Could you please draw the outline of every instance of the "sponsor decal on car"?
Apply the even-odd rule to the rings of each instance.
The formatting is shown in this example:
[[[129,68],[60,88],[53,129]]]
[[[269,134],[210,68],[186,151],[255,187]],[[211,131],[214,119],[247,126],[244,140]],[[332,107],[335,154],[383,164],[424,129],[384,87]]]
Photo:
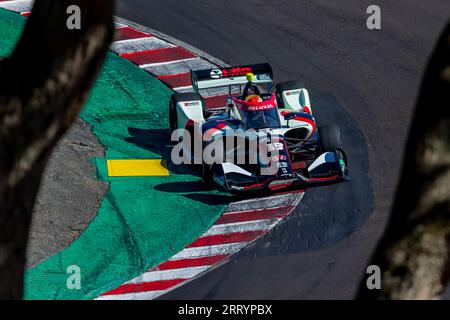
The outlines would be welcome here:
[[[252,68],[248,67],[231,67],[233,68],[221,69],[215,69],[211,70],[210,74],[211,78],[216,79],[218,79],[224,77],[226,78],[239,76],[243,76],[249,73],[252,73]]]
[[[283,161],[287,160],[287,157],[284,155],[278,155],[276,156],[275,156],[272,158],[274,162],[275,161]]]
[[[301,92],[301,90],[296,90],[292,91],[286,91],[285,94],[287,96],[295,95],[299,95]]]
[[[243,105],[242,110],[251,111],[259,111],[271,109],[275,108],[276,106],[270,103],[271,104],[267,104],[254,106],[248,105],[250,106],[244,106]]]
[[[288,168],[288,163],[286,162],[278,162],[277,165],[279,168]]]
[[[267,148],[269,152],[274,151],[279,151],[284,149],[284,147],[283,143],[275,142],[273,143],[268,145]]]
[[[200,102],[196,101],[193,101],[189,102],[184,102],[184,105],[185,107],[196,106],[200,104]]]
[[[259,75],[256,75],[256,79],[262,81],[269,81],[271,80],[271,76],[268,74],[263,74]]]
[[[223,75],[222,71],[219,69],[215,69],[211,70],[210,74],[211,78],[216,79],[218,79],[222,77]]]

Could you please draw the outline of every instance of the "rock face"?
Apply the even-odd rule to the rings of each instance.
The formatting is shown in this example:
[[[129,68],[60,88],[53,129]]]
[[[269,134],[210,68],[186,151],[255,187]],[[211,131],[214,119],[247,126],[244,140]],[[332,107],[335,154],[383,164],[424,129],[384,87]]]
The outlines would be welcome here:
[[[104,157],[104,148],[92,134],[88,125],[79,118],[74,125],[59,143],[52,156],[46,169],[34,211],[27,256],[27,267],[33,266],[68,246],[83,232],[95,216],[101,200],[109,185],[94,179],[95,169],[90,161],[91,157]]]

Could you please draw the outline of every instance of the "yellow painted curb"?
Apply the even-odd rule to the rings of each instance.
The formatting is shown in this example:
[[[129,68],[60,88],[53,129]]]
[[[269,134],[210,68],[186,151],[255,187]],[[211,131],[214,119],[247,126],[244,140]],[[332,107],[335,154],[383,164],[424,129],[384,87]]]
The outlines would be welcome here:
[[[169,172],[167,168],[167,161],[160,159],[118,159],[116,160],[107,160],[108,176],[113,177],[140,176],[169,176]]]

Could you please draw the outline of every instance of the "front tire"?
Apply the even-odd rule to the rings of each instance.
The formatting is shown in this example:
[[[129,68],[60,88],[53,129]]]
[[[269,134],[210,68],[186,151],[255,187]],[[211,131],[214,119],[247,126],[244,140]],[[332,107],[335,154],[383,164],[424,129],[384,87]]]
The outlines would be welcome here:
[[[319,127],[318,132],[319,132],[319,136],[320,146],[321,152],[333,152],[337,149],[342,149],[341,136],[339,128],[335,125],[329,125],[327,126]]]

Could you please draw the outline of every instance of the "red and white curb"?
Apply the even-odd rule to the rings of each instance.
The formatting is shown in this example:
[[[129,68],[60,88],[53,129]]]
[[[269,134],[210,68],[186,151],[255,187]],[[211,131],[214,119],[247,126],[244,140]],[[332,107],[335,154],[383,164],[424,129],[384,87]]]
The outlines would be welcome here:
[[[190,75],[191,70],[207,69],[225,65],[226,64],[198,50],[158,32],[132,23],[122,19],[118,18],[117,22],[127,26],[118,29],[122,34],[119,41],[114,42],[111,47],[111,51],[115,52],[120,56],[134,63],[154,76],[176,92],[193,92],[192,82]],[[219,88],[217,89],[206,90],[203,94],[207,108],[212,108],[221,106],[225,103],[228,92],[227,88]],[[126,30],[126,35],[122,32]]]
[[[34,1],[26,0],[18,0],[14,1],[4,0],[0,0],[0,8],[3,8],[12,11],[18,12],[22,15],[24,16],[28,16],[31,10],[32,5]]]
[[[254,199],[231,203],[212,227],[196,240],[181,251],[162,263],[115,289],[101,295],[97,300],[125,300],[154,299],[194,279],[226,262],[234,254],[268,232],[293,211],[304,195],[303,190],[264,198]],[[175,91],[180,92],[188,92],[193,91],[190,75],[190,71],[225,66],[223,62],[199,50],[159,32],[116,17],[117,40],[111,46],[110,50],[137,65],[151,74]],[[207,91],[205,100],[207,108],[222,106],[226,100],[228,89],[215,89]],[[26,0],[4,1],[0,0],[0,6],[27,16],[31,10],[32,1]]]
[[[270,231],[276,225],[293,211],[302,198],[304,193],[300,191],[296,193],[290,193],[264,198],[241,201],[230,204],[222,215],[209,230],[191,244],[165,262],[162,263],[119,287],[104,294],[96,299],[103,300],[146,300],[156,298],[196,278],[228,261],[231,256]]]

